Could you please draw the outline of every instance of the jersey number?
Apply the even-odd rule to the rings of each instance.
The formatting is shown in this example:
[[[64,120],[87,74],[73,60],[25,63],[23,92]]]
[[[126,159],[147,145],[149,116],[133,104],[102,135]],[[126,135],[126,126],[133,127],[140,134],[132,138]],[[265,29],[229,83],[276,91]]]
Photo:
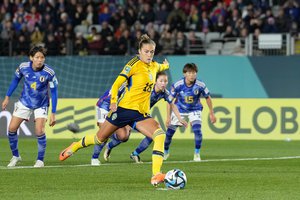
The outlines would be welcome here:
[[[29,86],[32,88],[35,90],[36,90],[36,82],[34,82]]]
[[[193,96],[186,96],[185,98],[185,102],[189,104],[193,103]]]
[[[153,85],[153,83],[149,84],[148,82],[145,87],[143,89],[144,92],[151,92],[151,89]]]

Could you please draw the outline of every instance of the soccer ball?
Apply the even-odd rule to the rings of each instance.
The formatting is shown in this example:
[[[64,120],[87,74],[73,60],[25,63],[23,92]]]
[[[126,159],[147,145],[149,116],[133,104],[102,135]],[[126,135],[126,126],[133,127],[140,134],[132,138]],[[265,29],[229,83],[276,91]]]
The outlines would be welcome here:
[[[178,169],[172,169],[166,173],[165,180],[164,178],[165,186],[169,189],[173,189],[175,190],[182,189],[186,186],[187,182],[187,178],[185,174],[182,170]]]
[[[76,133],[80,131],[80,128],[78,124],[74,123],[71,123],[67,125],[67,129],[74,133]]]

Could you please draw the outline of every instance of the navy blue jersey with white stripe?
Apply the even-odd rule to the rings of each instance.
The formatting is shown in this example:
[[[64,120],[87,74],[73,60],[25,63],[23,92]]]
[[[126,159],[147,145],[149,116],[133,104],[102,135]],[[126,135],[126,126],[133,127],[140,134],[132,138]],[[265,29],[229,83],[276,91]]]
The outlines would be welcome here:
[[[204,82],[200,80],[196,80],[192,86],[188,87],[185,82],[185,78],[183,78],[178,81],[172,85],[171,92],[172,98],[176,98],[175,105],[177,105],[178,109],[180,113],[187,113],[193,111],[200,110],[204,109],[200,101],[200,99],[201,95],[206,98],[210,95],[210,93]]]
[[[31,109],[34,109],[42,107],[49,107],[49,100],[48,87],[53,88],[57,87],[58,83],[57,79],[53,70],[50,66],[46,64],[38,71],[34,71],[32,67],[32,62],[24,62],[20,64],[15,73],[15,76],[20,80],[24,76],[24,81],[23,90],[21,94],[20,100],[22,104]]]

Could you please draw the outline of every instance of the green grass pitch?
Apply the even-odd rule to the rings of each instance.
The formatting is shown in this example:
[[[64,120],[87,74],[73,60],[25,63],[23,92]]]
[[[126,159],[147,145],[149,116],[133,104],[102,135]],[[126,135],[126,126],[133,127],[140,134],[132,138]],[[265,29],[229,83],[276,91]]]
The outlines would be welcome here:
[[[89,166],[93,147],[86,148],[81,150],[64,162],[58,160],[59,152],[73,141],[71,140],[48,140],[45,162],[46,167],[39,169],[32,168],[35,161],[37,148],[35,139],[20,138],[19,143],[20,153],[23,161],[19,164],[25,168],[8,169],[6,167],[11,157],[7,139],[1,137],[0,142],[0,199],[52,199],[74,200],[79,199],[120,199],[182,199],[186,200],[209,199],[217,200],[222,199],[271,199],[300,199],[299,187],[300,183],[300,141],[272,141],[204,140],[201,154],[204,162],[192,162],[194,144],[193,140],[173,140],[170,150],[170,157],[164,164],[162,168],[164,172],[174,168],[179,168],[185,172],[188,180],[186,188],[182,190],[164,190],[164,184],[157,188],[150,185],[151,171],[151,150],[149,149],[141,155],[144,164],[135,164],[129,159],[129,155],[140,140],[130,140],[114,149],[109,163],[105,163],[101,155],[102,165],[97,167]]]

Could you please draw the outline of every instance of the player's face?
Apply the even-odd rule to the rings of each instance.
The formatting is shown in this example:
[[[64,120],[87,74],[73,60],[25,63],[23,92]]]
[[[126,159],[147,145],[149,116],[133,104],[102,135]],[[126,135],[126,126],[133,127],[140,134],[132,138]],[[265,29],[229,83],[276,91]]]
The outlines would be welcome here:
[[[194,71],[187,71],[184,75],[187,83],[190,84],[191,84],[195,81],[197,77],[197,73]]]
[[[140,50],[139,48],[139,55],[142,62],[143,60],[143,62],[148,64],[151,63],[155,52],[155,45],[151,44],[144,44]]]
[[[34,56],[30,56],[30,60],[32,61],[32,66],[34,69],[38,69],[42,68],[43,64],[44,66],[45,57],[43,53],[39,52],[37,52]]]
[[[160,91],[165,90],[168,83],[168,77],[164,75],[160,75],[157,79],[156,84],[157,87]]]

